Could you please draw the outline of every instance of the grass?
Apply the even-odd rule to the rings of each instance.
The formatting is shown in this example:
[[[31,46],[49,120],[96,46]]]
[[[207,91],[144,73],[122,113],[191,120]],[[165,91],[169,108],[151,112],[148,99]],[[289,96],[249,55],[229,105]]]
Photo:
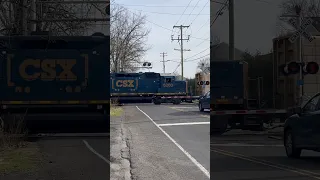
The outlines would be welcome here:
[[[110,112],[110,116],[113,117],[117,117],[122,115],[123,111],[124,110],[120,107],[117,107],[117,104],[119,104],[117,100],[113,100],[111,101]]]
[[[123,112],[123,109],[119,107],[110,107],[110,115],[113,117],[117,116],[121,116]]]
[[[14,172],[21,172],[28,171],[32,170],[37,167],[39,160],[38,152],[39,152],[37,147],[31,145],[24,141],[24,139],[28,133],[27,132],[23,117],[13,116],[8,116],[3,120],[8,123],[3,127],[3,125],[0,129],[0,174],[8,174]],[[1,117],[4,118],[6,117]]]
[[[28,145],[26,147],[18,148],[6,148],[1,150],[0,153],[0,174],[8,174],[16,172],[27,172],[35,170],[39,165],[40,160],[39,157],[39,151],[37,147],[33,147]]]
[[[4,117],[5,126],[0,128],[0,150],[3,149],[7,149],[24,147],[24,143],[23,139],[27,136],[28,132],[25,123],[24,118],[20,116],[6,116],[8,117]]]

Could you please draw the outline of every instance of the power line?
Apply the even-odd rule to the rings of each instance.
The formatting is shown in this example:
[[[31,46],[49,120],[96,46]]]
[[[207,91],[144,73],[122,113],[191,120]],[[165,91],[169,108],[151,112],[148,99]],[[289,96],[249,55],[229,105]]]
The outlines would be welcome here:
[[[132,10],[134,10],[142,12],[156,14],[171,15],[181,15],[181,14],[168,13],[162,12],[152,12],[143,10],[139,10],[130,8]],[[190,14],[190,16],[194,16],[205,15],[211,15],[209,14]],[[187,15],[188,14],[184,14],[182,15]]]
[[[181,15],[178,20],[174,25],[177,25],[183,15],[188,8],[190,4],[193,0],[190,0],[188,4]]]
[[[209,48],[210,50],[210,47],[196,54],[185,59],[186,60],[196,56],[208,50]]]
[[[167,60],[167,62],[172,61],[170,62],[180,63],[181,60],[179,59],[170,59],[172,60]]]
[[[204,26],[208,24],[208,21],[210,24],[210,18],[196,31],[195,35],[196,34],[204,27]],[[209,27],[210,27],[210,26],[209,25]]]
[[[192,7],[200,7],[198,6],[191,6],[189,5],[190,3],[186,6],[172,5],[134,5],[130,4],[132,5],[128,4],[121,4],[117,3],[120,5],[127,6],[131,6],[146,7],[164,7],[173,8],[177,8]]]
[[[186,61],[184,62],[188,62],[200,60],[203,58],[207,57],[209,55],[210,57],[210,53],[208,54],[207,54],[198,58]]]
[[[190,17],[190,14],[194,11],[195,7],[194,7],[191,12],[190,12],[188,17],[186,19],[182,24],[185,24],[186,20]],[[196,4],[197,6],[198,4],[201,0],[198,0]]]
[[[160,25],[151,21],[146,19],[146,21],[154,25],[169,31],[172,32],[172,29],[167,28]],[[200,38],[192,36],[189,36],[192,38],[202,40],[208,40],[206,39]],[[127,8],[123,6],[121,6],[125,8],[130,12],[135,15],[137,15],[137,14],[131,11]],[[184,34],[182,35],[187,35],[185,34]]]
[[[196,46],[196,47],[199,46],[205,42],[205,40],[202,40],[204,41],[200,41],[202,42],[197,45]],[[205,39],[208,40],[210,40],[210,38]]]
[[[209,1],[215,3],[219,4],[224,5],[225,3],[219,1],[211,0]]]
[[[225,5],[221,7],[216,14],[216,16],[210,26],[211,28],[212,26],[216,21],[218,18],[219,17],[222,15],[222,11],[226,8],[228,4],[228,0],[226,0],[224,4]]]
[[[198,14],[190,24],[190,27],[193,23],[204,9],[207,5],[209,2],[208,0],[207,3],[206,3]]]
[[[220,8],[216,14],[215,18],[211,24],[210,27],[212,26],[214,22],[218,19],[218,17],[222,15],[223,14],[221,14],[223,10],[227,7],[228,3],[228,0],[226,0],[223,6]],[[206,41],[210,41],[210,38],[206,38],[208,39],[205,39],[202,41],[197,45],[196,46],[196,47],[201,45],[202,44]],[[210,29],[209,31],[205,33],[205,35],[209,32],[210,34]]]
[[[175,73],[181,64],[182,63],[179,63],[176,68],[173,72],[174,73]]]

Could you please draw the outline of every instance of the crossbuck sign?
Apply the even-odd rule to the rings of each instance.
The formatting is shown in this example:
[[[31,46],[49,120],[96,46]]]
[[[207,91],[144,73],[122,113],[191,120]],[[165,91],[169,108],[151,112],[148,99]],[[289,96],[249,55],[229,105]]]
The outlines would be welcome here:
[[[297,30],[289,39],[290,42],[293,43],[302,35],[303,36],[310,42],[312,42],[315,38],[308,32],[305,30],[310,26],[312,26],[313,20],[309,18],[310,19],[303,19],[300,28],[298,25],[295,19],[293,18],[292,18],[288,21],[290,25],[291,25]]]

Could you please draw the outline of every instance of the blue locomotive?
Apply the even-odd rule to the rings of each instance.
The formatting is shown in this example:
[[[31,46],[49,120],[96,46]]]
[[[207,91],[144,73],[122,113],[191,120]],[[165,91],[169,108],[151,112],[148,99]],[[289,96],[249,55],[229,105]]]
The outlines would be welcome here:
[[[180,104],[184,100],[185,100],[188,94],[187,85],[187,81],[182,81],[176,80],[176,77],[171,75],[162,75],[159,73],[151,72],[147,72],[141,73],[110,73],[110,89],[111,99],[116,100],[120,102],[134,101],[135,102],[147,101],[151,101],[155,104],[167,103]]]

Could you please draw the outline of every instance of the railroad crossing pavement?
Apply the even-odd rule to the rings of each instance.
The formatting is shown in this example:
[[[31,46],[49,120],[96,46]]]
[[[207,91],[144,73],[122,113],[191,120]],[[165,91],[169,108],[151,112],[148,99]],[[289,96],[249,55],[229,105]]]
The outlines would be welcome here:
[[[320,153],[309,151],[303,151],[301,159],[290,159],[286,157],[285,151],[281,140],[272,139],[268,138],[268,135],[243,133],[243,136],[240,132],[234,133],[231,131],[225,135],[219,136],[211,136],[210,150],[211,150],[210,158],[211,172],[211,177],[217,180],[241,180],[248,179],[263,180],[276,179],[301,180],[320,179]]]
[[[68,133],[50,134],[46,133],[45,136],[30,136],[27,143],[29,145],[25,148],[21,148],[22,154],[32,154],[32,157],[23,157],[18,159],[13,155],[11,155],[14,160],[12,165],[7,165],[9,170],[16,170],[9,173],[0,173],[0,180],[14,180],[18,179],[31,180],[51,180],[55,179],[64,180],[84,180],[93,179],[102,180],[110,178],[110,169],[109,154],[110,150],[109,146],[110,142],[109,137],[109,133]],[[3,158],[1,162],[1,155],[0,158],[0,164],[6,162]],[[27,149],[29,152],[32,146],[32,153],[26,153]],[[21,162],[14,162],[19,160],[21,159]],[[18,164],[18,167],[13,167]],[[3,170],[0,166],[0,171]],[[17,171],[18,168],[22,171]]]
[[[123,106],[124,114],[121,119],[111,119],[111,137],[122,137],[111,139],[111,177],[115,179],[121,175],[118,174],[123,173],[122,177],[126,175],[139,179],[173,179],[177,180],[198,179],[209,179],[210,161],[209,117],[204,113],[201,114],[197,112],[197,108],[194,104],[182,105],[129,104]],[[125,157],[120,162],[121,156]],[[121,155],[116,153],[122,151]],[[112,134],[118,132],[117,134]]]

